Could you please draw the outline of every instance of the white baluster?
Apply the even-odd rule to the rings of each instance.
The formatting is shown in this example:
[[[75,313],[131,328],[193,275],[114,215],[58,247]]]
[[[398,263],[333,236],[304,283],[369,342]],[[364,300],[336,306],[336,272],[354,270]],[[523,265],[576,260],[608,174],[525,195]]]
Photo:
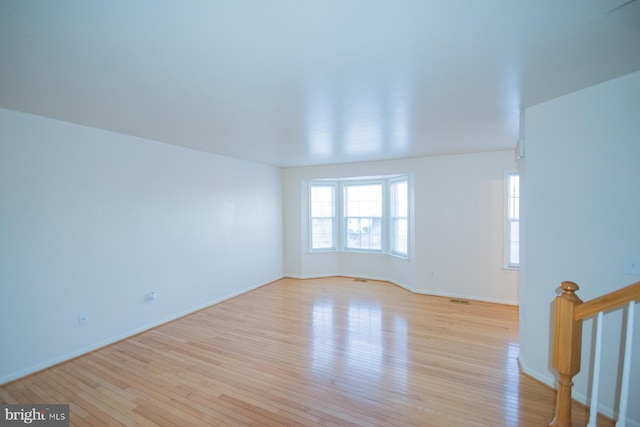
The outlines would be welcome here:
[[[601,359],[601,342],[602,332],[603,312],[599,312],[595,323],[596,333],[594,361],[593,377],[590,408],[590,415],[587,427],[597,427],[598,404],[599,382]]]
[[[630,371],[632,348],[632,342],[634,318],[634,308],[635,302],[633,301],[628,304],[625,349],[623,364],[622,380],[620,394],[620,401],[618,419],[616,423],[616,427],[625,427],[626,423],[628,400]]]

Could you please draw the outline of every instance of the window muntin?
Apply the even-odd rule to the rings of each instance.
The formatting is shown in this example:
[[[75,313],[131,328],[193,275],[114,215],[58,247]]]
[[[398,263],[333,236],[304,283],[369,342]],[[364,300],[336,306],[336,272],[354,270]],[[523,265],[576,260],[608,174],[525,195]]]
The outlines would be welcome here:
[[[373,178],[348,178],[333,180],[317,180],[309,182],[309,250],[313,252],[334,251],[338,250],[385,253],[408,259],[409,233],[410,188],[408,176],[394,176]]]
[[[335,243],[335,219],[336,211],[335,197],[336,189],[334,184],[312,184],[310,187],[310,211],[311,225],[310,229],[311,239],[311,250],[332,250],[336,248]]]
[[[520,182],[518,173],[513,172],[506,175],[507,199],[507,250],[507,268],[519,268],[519,230],[520,210],[519,206],[520,196]]]
[[[391,253],[404,256],[408,255],[408,179],[390,181],[390,221]]]
[[[352,249],[378,251],[382,251],[382,225],[383,193],[382,183],[376,184],[344,184],[344,198],[345,212],[344,216],[345,224],[345,236],[344,243],[345,249]]]

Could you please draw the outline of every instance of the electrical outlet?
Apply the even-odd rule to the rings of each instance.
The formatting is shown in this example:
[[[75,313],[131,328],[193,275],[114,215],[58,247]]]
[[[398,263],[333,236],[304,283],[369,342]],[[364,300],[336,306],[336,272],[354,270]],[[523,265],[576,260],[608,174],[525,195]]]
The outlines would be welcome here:
[[[638,256],[628,255],[625,260],[625,270],[627,274],[638,275],[640,275],[640,256]]]
[[[157,297],[157,295],[155,291],[152,291],[151,293],[150,291],[147,297],[148,303],[152,303],[156,301]]]
[[[78,322],[80,326],[87,325],[89,321],[89,318],[88,313],[80,313],[78,316]]]

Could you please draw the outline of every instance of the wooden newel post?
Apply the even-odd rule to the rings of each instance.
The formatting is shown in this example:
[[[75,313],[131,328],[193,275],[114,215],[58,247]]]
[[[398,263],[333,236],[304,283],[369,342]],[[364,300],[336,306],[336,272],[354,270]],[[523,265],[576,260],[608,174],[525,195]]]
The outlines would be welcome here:
[[[572,403],[571,390],[573,384],[572,379],[580,370],[582,327],[582,320],[574,321],[574,309],[583,302],[574,294],[579,288],[577,284],[566,281],[561,284],[562,293],[555,298],[554,305],[553,343],[552,354],[552,364],[558,373],[558,387],[555,417],[548,426],[555,427],[571,427],[571,407]]]

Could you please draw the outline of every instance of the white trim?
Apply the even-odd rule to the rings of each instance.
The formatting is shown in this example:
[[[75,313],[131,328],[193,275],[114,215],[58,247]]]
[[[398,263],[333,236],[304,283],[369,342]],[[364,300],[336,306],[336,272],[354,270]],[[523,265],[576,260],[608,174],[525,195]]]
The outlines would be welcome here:
[[[388,191],[387,189],[388,196],[388,211],[387,228],[389,229],[388,236],[388,253],[397,257],[407,259],[409,258],[411,235],[412,233],[408,231],[412,229],[410,218],[412,197],[411,196],[410,178],[409,175],[402,176],[391,178],[387,181]],[[395,243],[392,220],[393,220],[391,202],[392,204],[392,194],[391,189],[394,184],[405,182],[407,187],[407,213],[406,217],[407,225],[407,248],[405,253],[397,252],[392,249]]]
[[[413,197],[413,187],[411,174],[393,174],[393,175],[369,177],[353,177],[312,179],[307,181],[307,207],[308,237],[307,250],[308,254],[336,252],[364,253],[390,255],[402,259],[410,260],[412,249],[412,235],[413,225],[412,221]],[[381,245],[380,249],[346,248],[347,238],[345,208],[345,187],[357,185],[381,185],[382,187]],[[311,190],[312,186],[334,186],[334,248],[312,248],[312,241]],[[407,254],[392,252],[391,247],[390,190],[390,183],[406,181],[408,202],[407,223],[408,230],[407,241]]]
[[[337,230],[339,228],[336,224],[337,218],[339,218],[341,212],[339,211],[337,192],[339,191],[339,187],[336,182],[324,181],[309,181],[307,189],[308,209],[308,250],[310,253],[327,252],[335,252],[338,248]],[[313,248],[313,228],[312,224],[313,220],[311,201],[312,189],[314,186],[319,187],[328,187],[333,188],[333,237],[333,246],[330,248]]]
[[[510,262],[510,238],[509,205],[509,176],[514,175],[520,176],[518,169],[506,169],[503,174],[503,202],[504,206],[503,213],[504,216],[503,221],[503,270],[519,270],[520,266],[512,265]]]
[[[424,295],[451,298],[462,299],[481,302],[493,303],[505,305],[518,306],[518,302],[496,298],[487,298],[462,294],[456,294],[417,290],[413,287],[399,281],[380,276],[362,275],[355,276],[351,274],[337,273],[332,274],[312,275],[286,275],[285,277],[304,280],[333,277],[360,278],[368,280],[381,281],[387,282],[400,287],[416,295]]]
[[[525,374],[530,377],[553,389],[557,389],[557,382],[555,377],[549,372],[544,373],[529,369],[529,368],[519,354],[518,361],[521,373]],[[615,419],[616,415],[613,409],[600,403],[598,407],[598,412],[611,419]],[[572,390],[572,398],[583,405],[588,406],[588,400],[586,395],[575,390]],[[640,422],[627,418],[627,425],[630,427],[640,427]]]
[[[43,362],[10,374],[0,378],[0,386],[12,381],[22,378],[61,363],[94,351],[159,326],[185,316],[254,290],[283,278],[287,276],[277,276],[274,278],[212,300],[170,316],[123,333],[114,336],[101,341],[97,343]]]
[[[517,306],[519,305],[518,301],[514,301],[497,298],[490,298],[461,294],[441,292],[427,291],[417,291],[414,293],[420,294],[451,298],[462,299],[473,301],[477,301],[484,302],[501,304],[506,305]]]
[[[288,278],[302,280],[309,280],[326,278],[335,277],[347,277],[339,273],[332,273],[332,274],[310,275],[296,275],[288,274],[284,276],[284,278]]]
[[[388,218],[386,206],[388,197],[388,190],[385,179],[372,179],[370,180],[356,180],[344,182],[339,182],[341,201],[340,205],[342,209],[341,214],[342,225],[341,234],[341,245],[344,251],[353,252],[375,253],[383,254],[388,253],[388,237],[386,231],[386,225]],[[349,217],[347,214],[347,200],[346,193],[348,187],[357,187],[360,186],[380,186],[381,190],[381,211],[379,217]],[[381,232],[380,237],[380,249],[356,248],[351,248],[347,246],[349,240],[347,223],[349,218],[371,219],[372,222],[378,218],[380,221]]]
[[[604,312],[600,311],[597,315],[594,327],[595,329],[595,349],[593,353],[593,368],[591,392],[589,410],[589,421],[586,427],[597,427],[598,404],[599,400],[601,356],[603,320]]]
[[[618,419],[615,426],[618,427],[626,427],[627,418],[628,402],[629,389],[630,387],[629,380],[631,369],[631,361],[633,338],[634,315],[635,309],[635,301],[630,301],[627,306],[625,343],[624,347],[623,364],[621,384],[619,388],[620,394],[618,412]],[[599,321],[601,318],[601,313],[599,313]]]
[[[528,366],[523,360],[520,354],[517,359],[519,367],[521,372],[541,383],[553,389],[556,389],[556,380],[554,376],[550,372],[546,372],[542,373],[531,369]]]

